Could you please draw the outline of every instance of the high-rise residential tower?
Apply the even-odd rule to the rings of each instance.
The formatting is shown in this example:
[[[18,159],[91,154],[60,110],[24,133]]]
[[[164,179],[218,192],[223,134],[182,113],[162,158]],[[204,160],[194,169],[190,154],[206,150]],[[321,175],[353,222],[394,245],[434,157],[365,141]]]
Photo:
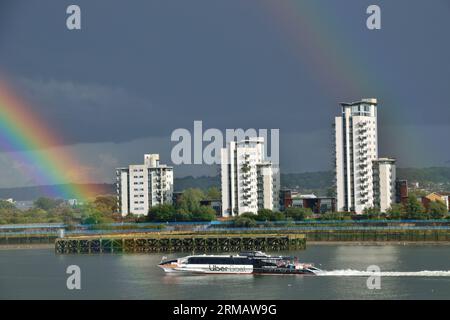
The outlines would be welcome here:
[[[264,138],[258,137],[236,142],[230,142],[227,146],[221,150],[221,178],[222,204],[223,216],[233,216],[248,212],[257,213],[258,209],[278,209],[279,201],[279,189],[280,183],[278,166],[266,160],[264,145]]]
[[[160,204],[172,204],[173,182],[173,168],[159,163],[159,154],[146,154],[144,157],[144,164],[134,165],[129,165],[128,167],[116,169],[116,181],[118,205],[118,209],[122,216],[126,216],[127,214],[146,215],[151,207]]]
[[[373,207],[374,201],[372,162],[378,158],[377,131],[377,99],[372,98],[350,103],[341,103],[341,115],[335,118],[335,159],[337,202],[337,211],[350,211],[358,213],[362,213],[365,208]]]

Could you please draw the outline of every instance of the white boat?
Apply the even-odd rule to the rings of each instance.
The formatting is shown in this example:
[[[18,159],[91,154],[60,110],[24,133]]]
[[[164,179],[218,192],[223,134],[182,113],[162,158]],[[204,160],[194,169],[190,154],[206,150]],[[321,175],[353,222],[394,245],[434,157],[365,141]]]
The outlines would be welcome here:
[[[163,259],[159,265],[165,272],[172,273],[193,273],[216,274],[310,274],[314,275],[322,271],[311,264],[299,263],[296,257],[275,256],[271,256],[259,251],[252,251],[250,252],[245,252],[235,255],[192,255],[176,259],[167,260]]]

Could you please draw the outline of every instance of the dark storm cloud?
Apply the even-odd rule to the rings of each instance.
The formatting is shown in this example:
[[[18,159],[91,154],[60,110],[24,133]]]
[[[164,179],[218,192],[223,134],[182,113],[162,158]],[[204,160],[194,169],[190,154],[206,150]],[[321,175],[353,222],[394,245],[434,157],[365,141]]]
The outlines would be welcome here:
[[[403,126],[415,131],[414,139],[420,140],[420,127],[427,137],[449,133],[450,111],[447,94],[450,83],[449,7],[447,1],[376,1],[382,8],[382,31],[369,31],[365,26],[365,8],[374,1],[350,1],[312,0],[316,9],[315,24],[308,27],[322,29],[323,37],[316,39],[301,38],[295,24],[286,28],[281,18],[272,13],[273,0],[236,0],[118,1],[3,0],[0,15],[9,17],[0,23],[0,69],[9,74],[18,91],[31,101],[34,108],[63,135],[67,144],[86,143],[125,143],[152,137],[168,137],[173,129],[183,127],[190,129],[194,120],[203,120],[205,127],[228,128],[281,128],[281,155],[287,171],[301,171],[325,169],[331,166],[331,127],[340,100],[355,100],[366,96],[379,98],[380,154],[389,154],[403,159],[418,158],[402,147],[411,139],[409,131],[397,129]],[[349,69],[340,69],[338,74],[320,75],[307,51],[315,42],[322,44],[317,53],[329,58],[328,63],[339,66],[350,60]],[[82,7],[82,30],[70,32],[65,27],[65,8],[74,2]],[[417,161],[417,165],[441,163],[450,157],[449,152],[432,143],[429,156]],[[350,81],[358,91],[345,87]],[[298,11],[298,20],[305,13]]]

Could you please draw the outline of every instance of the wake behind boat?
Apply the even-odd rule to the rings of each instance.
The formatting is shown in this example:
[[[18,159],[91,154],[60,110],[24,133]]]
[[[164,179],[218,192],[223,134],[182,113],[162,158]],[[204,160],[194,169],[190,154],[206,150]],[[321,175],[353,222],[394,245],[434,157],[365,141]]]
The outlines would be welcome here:
[[[192,273],[215,274],[305,274],[314,275],[322,271],[309,263],[300,263],[296,257],[278,256],[271,256],[259,251],[250,251],[248,252],[242,252],[237,255],[193,255],[171,260],[162,260],[158,266],[162,268],[165,272],[172,273]]]

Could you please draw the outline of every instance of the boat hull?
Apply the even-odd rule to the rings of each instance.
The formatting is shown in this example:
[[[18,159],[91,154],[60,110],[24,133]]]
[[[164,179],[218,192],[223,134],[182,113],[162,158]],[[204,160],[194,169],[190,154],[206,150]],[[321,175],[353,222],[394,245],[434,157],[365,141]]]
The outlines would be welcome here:
[[[182,265],[182,266],[171,264],[173,265],[165,265],[163,264],[158,266],[163,269],[167,273],[189,273],[212,274],[253,274],[253,265],[244,265],[240,266],[230,265]]]

